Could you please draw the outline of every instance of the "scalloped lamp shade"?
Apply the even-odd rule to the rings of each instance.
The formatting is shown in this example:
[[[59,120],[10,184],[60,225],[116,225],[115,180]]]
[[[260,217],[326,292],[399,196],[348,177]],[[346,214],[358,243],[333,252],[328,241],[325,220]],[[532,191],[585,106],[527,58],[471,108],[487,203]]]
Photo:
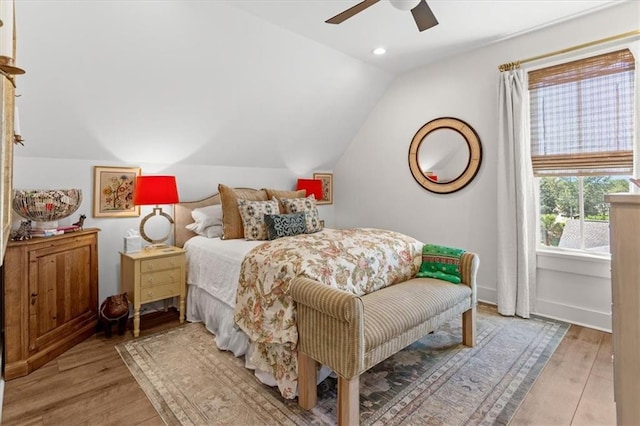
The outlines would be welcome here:
[[[136,185],[134,193],[134,205],[148,205],[173,204],[179,202],[176,180],[174,176],[138,176],[136,180]]]
[[[297,184],[297,190],[302,190],[302,189],[306,190],[306,195],[307,197],[313,194],[316,200],[323,200],[322,181],[317,179],[298,179]]]

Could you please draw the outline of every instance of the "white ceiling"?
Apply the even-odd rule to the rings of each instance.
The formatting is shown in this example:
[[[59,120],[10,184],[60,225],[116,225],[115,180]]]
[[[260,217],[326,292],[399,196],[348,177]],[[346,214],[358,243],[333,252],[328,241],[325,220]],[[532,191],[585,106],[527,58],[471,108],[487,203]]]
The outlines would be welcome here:
[[[473,49],[587,13],[629,0],[429,0],[428,3],[439,22],[437,26],[422,32],[418,31],[410,11],[400,11],[391,6],[388,1],[383,0],[338,25],[326,24],[325,20],[360,2],[356,0],[234,0],[231,4],[267,21],[366,62],[394,74],[400,73],[448,56]],[[385,56],[373,56],[372,50],[380,45],[388,49]]]

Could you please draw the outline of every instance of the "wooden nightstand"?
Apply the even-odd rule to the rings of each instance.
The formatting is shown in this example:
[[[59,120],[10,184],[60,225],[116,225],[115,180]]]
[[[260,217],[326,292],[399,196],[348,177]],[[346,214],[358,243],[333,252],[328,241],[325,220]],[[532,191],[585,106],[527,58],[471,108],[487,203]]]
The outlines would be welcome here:
[[[162,300],[176,296],[180,296],[179,307],[180,315],[179,319],[182,324],[185,318],[185,302],[186,290],[185,251],[179,247],[166,246],[152,249],[145,249],[136,253],[121,253],[121,292],[127,292],[129,297],[133,304],[134,310],[133,331],[134,337],[138,337],[140,332],[140,308],[141,304]]]

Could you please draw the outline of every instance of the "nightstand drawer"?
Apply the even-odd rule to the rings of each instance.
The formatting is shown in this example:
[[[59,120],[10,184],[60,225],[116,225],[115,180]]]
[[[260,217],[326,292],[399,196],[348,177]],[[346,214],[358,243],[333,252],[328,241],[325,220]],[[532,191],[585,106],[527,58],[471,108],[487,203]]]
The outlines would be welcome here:
[[[153,272],[145,273],[141,274],[140,285],[142,289],[150,287],[160,286],[161,285],[181,282],[181,268],[176,268],[174,269],[162,270],[157,272]]]
[[[181,266],[181,259],[185,258],[182,256],[173,256],[171,257],[165,257],[157,259],[142,260],[140,265],[142,273],[164,270],[168,269],[177,268]]]
[[[179,296],[181,287],[180,283],[174,283],[167,284],[141,289],[141,298],[140,303],[145,303],[168,298],[174,296]]]

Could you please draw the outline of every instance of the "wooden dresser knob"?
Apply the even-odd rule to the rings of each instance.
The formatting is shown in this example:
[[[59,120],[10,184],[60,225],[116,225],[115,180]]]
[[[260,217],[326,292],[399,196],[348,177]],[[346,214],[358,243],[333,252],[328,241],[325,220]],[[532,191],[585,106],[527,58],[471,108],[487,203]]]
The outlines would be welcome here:
[[[35,305],[35,304],[37,301],[37,293],[32,293],[31,296],[31,305]]]
[[[153,296],[153,292],[151,291],[149,291],[148,294],[149,297],[152,297]]]

